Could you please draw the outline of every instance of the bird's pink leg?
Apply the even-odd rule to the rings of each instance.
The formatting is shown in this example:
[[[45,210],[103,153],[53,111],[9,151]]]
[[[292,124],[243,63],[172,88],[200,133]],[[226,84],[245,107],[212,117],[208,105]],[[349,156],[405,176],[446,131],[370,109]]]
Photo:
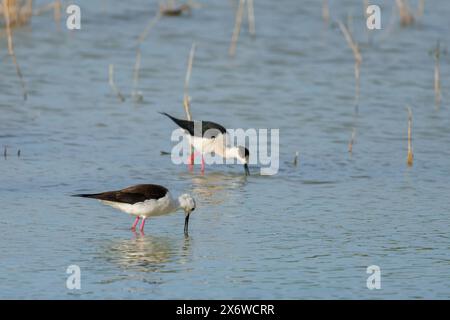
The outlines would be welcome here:
[[[137,217],[136,218],[131,228],[131,230],[135,231],[136,229],[137,224],[139,223],[140,218],[139,216]]]
[[[205,163],[203,155],[202,154],[201,161],[201,172],[204,173],[205,169]]]
[[[140,227],[140,232],[143,233],[144,232],[144,228],[146,219],[145,216],[142,220]]]

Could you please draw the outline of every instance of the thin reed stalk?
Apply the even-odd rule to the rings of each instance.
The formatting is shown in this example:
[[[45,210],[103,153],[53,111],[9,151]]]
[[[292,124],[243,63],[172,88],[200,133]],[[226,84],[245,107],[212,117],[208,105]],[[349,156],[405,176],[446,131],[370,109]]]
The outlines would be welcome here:
[[[348,29],[341,21],[338,21],[338,24],[347,42],[353,53],[354,58],[355,62],[354,68],[355,76],[355,100],[357,105],[359,101],[360,91],[360,69],[362,61],[362,57],[359,48],[358,44],[354,41],[349,30]]]
[[[400,22],[402,26],[408,26],[414,23],[415,19],[411,11],[407,2],[407,0],[396,0],[396,4],[399,11],[400,18]]]
[[[54,19],[56,24],[58,28],[60,28],[61,16],[61,2],[60,0],[56,0],[54,3]]]
[[[136,101],[142,101],[143,97],[142,93],[137,90],[138,86],[141,60],[141,53],[140,46],[144,41],[147,37],[150,32],[154,27],[159,20],[162,12],[158,11],[155,16],[151,19],[145,28],[138,37],[137,44],[135,63],[133,71],[133,83],[132,98]]]
[[[441,91],[440,70],[440,43],[438,40],[436,47],[434,51],[435,66],[434,71],[434,85],[435,99],[435,103],[436,109],[440,109],[441,99]]]
[[[298,165],[299,153],[297,150],[295,153],[293,164],[295,166],[297,166]]]
[[[190,120],[192,119],[190,109],[190,102],[191,98],[189,95],[189,84],[191,76],[194,58],[195,54],[196,46],[195,42],[191,45],[191,49],[189,55],[188,63],[187,68],[185,79],[184,88],[184,94],[183,103],[187,119]]]
[[[27,0],[25,4],[20,8],[19,15],[19,23],[20,25],[27,24],[31,18],[32,14],[32,12],[33,0]]]
[[[233,32],[230,46],[229,51],[229,55],[233,57],[235,55],[236,49],[241,27],[243,15],[244,10],[245,0],[239,0],[239,5],[237,11],[236,10],[235,24]]]
[[[132,97],[136,102],[144,100],[143,99],[142,93],[138,90],[139,77],[141,60],[141,53],[139,45],[136,51],[136,59],[133,71],[133,84]]]
[[[330,17],[329,4],[328,0],[323,0],[322,5],[322,16],[323,20],[326,25],[329,25]]]
[[[249,33],[252,37],[256,36],[255,21],[254,8],[254,4],[253,0],[247,0],[247,7],[248,19]]]
[[[138,43],[140,44],[141,43],[145,40],[149,33],[153,28],[159,20],[161,16],[161,13],[158,11],[156,15],[151,19],[144,30],[143,30],[138,39]]]
[[[413,158],[412,139],[412,111],[410,107],[408,105],[407,109],[408,113],[408,147],[407,160],[407,164],[408,166],[412,166],[413,164]]]
[[[355,142],[356,132],[356,128],[353,128],[352,133],[348,146],[348,151],[351,155],[352,154],[353,148],[353,146]]]
[[[124,102],[125,100],[124,96],[122,95],[115,84],[114,79],[114,66],[115,65],[111,64],[109,66],[109,84],[113,90],[120,102]]]
[[[15,0],[2,0],[3,13],[5,22],[7,36],[8,42],[8,53],[11,57],[16,70],[17,75],[18,77],[22,88],[24,100],[27,100],[28,95],[22,73],[15,54],[12,34],[11,27],[10,13],[10,9],[15,2]]]

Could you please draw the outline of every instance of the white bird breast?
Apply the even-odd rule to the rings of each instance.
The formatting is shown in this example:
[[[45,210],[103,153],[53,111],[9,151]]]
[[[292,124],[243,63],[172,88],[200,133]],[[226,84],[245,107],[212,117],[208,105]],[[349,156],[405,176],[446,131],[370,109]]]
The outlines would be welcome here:
[[[194,147],[197,151],[201,151],[203,154],[208,153],[214,152],[220,154],[222,154],[225,146],[226,138],[223,134],[219,134],[215,139],[187,136],[189,137],[189,143],[194,146]]]
[[[115,208],[129,214],[136,216],[145,217],[158,216],[167,214],[172,212],[176,210],[175,204],[169,192],[164,197],[156,200],[154,199],[147,200],[143,202],[139,202],[134,204],[106,201],[101,201],[105,204]]]

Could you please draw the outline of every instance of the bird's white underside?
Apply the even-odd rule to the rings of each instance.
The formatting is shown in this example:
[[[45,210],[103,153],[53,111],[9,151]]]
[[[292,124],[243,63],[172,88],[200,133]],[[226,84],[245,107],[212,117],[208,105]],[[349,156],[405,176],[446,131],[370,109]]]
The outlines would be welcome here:
[[[155,199],[147,200],[143,202],[132,204],[116,202],[102,200],[101,202],[131,215],[142,217],[151,217],[164,215],[168,214],[177,210],[178,206],[176,201],[171,197],[170,193],[167,193],[164,197],[156,200]]]
[[[196,150],[204,154],[214,152],[222,156],[224,155],[224,151],[226,144],[225,145],[226,140],[226,136],[222,134],[220,134],[215,138],[213,139],[197,137],[193,137],[189,135],[188,136],[190,144],[193,145]]]

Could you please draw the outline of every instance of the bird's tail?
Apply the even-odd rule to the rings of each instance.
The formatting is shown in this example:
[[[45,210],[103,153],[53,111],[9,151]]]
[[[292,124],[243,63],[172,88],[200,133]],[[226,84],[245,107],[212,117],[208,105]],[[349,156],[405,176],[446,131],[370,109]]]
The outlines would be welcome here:
[[[168,117],[169,118],[176,124],[183,129],[187,130],[191,135],[194,135],[194,128],[193,121],[185,120],[176,118],[172,116],[165,112],[159,112],[159,113]]]
[[[177,124],[178,124],[177,121],[180,120],[172,116],[165,112],[158,112],[161,114],[166,116],[171,119],[171,120]]]

